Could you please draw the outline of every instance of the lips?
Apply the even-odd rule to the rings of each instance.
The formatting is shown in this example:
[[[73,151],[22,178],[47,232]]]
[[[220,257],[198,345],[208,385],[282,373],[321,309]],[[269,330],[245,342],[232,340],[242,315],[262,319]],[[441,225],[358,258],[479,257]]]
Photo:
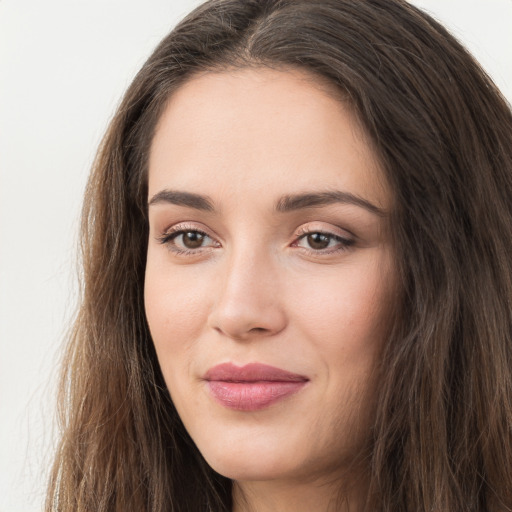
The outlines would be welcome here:
[[[258,363],[253,363],[240,367],[230,363],[224,363],[211,368],[204,376],[210,394],[216,401],[227,408],[239,411],[257,411],[265,408],[300,391],[307,383],[309,379],[304,376],[289,372],[282,369]]]

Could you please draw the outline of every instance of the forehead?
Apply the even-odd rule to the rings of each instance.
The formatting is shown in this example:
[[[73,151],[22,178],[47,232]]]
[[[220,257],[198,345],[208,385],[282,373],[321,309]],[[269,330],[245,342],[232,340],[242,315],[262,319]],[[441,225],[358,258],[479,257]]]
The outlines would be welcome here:
[[[209,194],[217,184],[220,192],[243,195],[247,190],[263,192],[268,196],[272,191],[291,194],[307,190],[342,189],[365,197],[384,209],[389,205],[389,194],[377,160],[368,143],[359,122],[348,106],[314,76],[302,71],[282,71],[265,68],[247,69],[218,72],[206,72],[191,79],[171,96],[157,126],[150,153],[149,170],[149,195],[169,187]]]

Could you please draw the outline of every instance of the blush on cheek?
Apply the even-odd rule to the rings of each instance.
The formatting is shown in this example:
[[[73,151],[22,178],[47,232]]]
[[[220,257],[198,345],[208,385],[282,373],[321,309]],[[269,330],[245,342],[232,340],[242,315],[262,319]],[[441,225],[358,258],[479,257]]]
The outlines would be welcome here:
[[[200,286],[200,282],[195,281],[186,275],[180,278],[178,271],[171,274],[168,269],[160,271],[148,267],[146,272],[145,289],[145,306],[149,324],[154,329],[159,326],[166,327],[165,331],[178,332],[200,327],[202,318],[204,318],[205,299],[204,286]]]

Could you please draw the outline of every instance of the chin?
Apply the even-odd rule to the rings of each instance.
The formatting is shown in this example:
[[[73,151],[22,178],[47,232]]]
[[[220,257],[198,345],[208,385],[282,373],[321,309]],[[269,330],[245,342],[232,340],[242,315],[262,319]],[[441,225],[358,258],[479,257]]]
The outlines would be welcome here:
[[[208,464],[218,473],[233,480],[258,481],[279,479],[288,477],[295,473],[303,464],[293,455],[298,451],[283,443],[276,443],[265,436],[259,439],[255,436],[249,436],[245,438],[233,439],[212,439],[198,440],[197,446]]]
[[[207,463],[218,473],[227,478],[238,481],[314,480],[325,471],[330,474],[336,473],[346,466],[353,457],[349,455],[344,447],[312,443],[310,438],[298,439],[289,436],[285,439],[279,438],[272,439],[270,433],[265,434],[253,432],[238,436],[232,434],[228,437],[221,436],[210,438],[197,439],[197,445]],[[333,458],[333,452],[337,452],[340,456]]]
[[[235,481],[263,481],[292,479],[298,477],[300,472],[287,461],[286,465],[282,464],[282,460],[278,460],[274,457],[267,457],[264,455],[259,455],[258,460],[239,457],[219,457],[212,459],[207,459],[208,464],[218,473],[225,477]]]

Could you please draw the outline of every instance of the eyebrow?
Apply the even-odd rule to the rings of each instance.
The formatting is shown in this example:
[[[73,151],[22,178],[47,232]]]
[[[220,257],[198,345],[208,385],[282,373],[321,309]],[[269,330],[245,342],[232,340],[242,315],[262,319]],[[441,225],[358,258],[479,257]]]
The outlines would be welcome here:
[[[279,212],[284,213],[303,209],[320,207],[338,203],[351,204],[365,209],[371,213],[382,217],[386,216],[386,212],[369,201],[361,197],[351,193],[343,191],[326,191],[322,192],[310,192],[283,196],[275,203],[275,210]],[[215,208],[211,199],[207,196],[188,192],[164,189],[153,196],[148,202],[148,206],[163,203],[167,203],[191,208],[208,212],[214,212]]]
[[[369,201],[361,197],[345,191],[327,191],[323,192],[304,193],[293,195],[287,195],[280,198],[276,205],[275,209],[280,212],[288,212],[302,209],[320,207],[338,203],[351,204],[365,209],[374,214],[382,217],[386,216],[385,210],[378,207]]]
[[[168,203],[180,206],[183,206],[203,211],[212,212],[215,210],[213,203],[207,196],[187,192],[164,189],[153,196],[148,203],[148,206],[163,203]]]

